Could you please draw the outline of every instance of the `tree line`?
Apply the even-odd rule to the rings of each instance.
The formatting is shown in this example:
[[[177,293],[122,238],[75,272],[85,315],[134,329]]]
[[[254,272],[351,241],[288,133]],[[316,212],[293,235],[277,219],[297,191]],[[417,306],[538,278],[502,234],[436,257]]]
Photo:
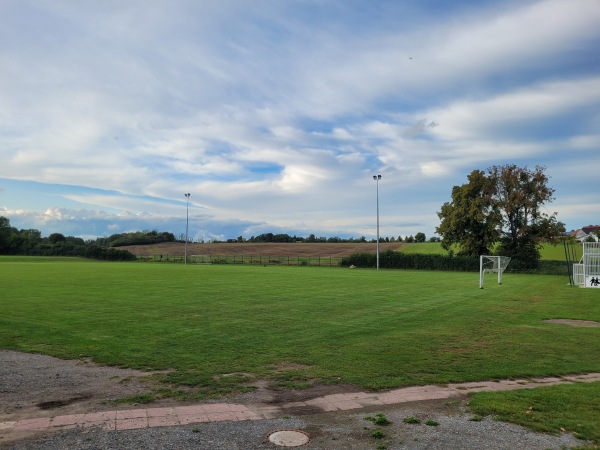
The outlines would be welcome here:
[[[264,233],[257,236],[253,236],[246,238],[239,236],[235,239],[228,239],[224,242],[231,243],[242,243],[246,242],[253,243],[295,243],[299,242],[312,243],[367,243],[367,242],[376,243],[376,239],[367,240],[364,236],[357,238],[342,238],[337,236],[333,237],[318,237],[314,234],[310,234],[308,237],[304,237],[295,235],[291,236],[285,233],[280,234]],[[396,237],[380,237],[380,242],[405,242],[409,243],[418,242],[426,242],[427,239],[425,233],[420,232],[413,235],[404,237],[400,236]],[[437,237],[431,237],[428,242],[437,242],[441,239]],[[221,241],[216,240],[212,240],[213,243],[218,243]]]
[[[135,260],[135,255],[125,250],[114,248],[120,246],[142,244],[153,244],[163,242],[170,242],[175,240],[174,234],[166,232],[148,231],[114,234],[108,237],[103,237],[92,240],[84,240],[78,237],[66,236],[60,233],[53,233],[46,237],[42,237],[41,232],[35,229],[19,229],[12,227],[8,218],[0,216],[0,254],[5,255],[67,256],[78,256],[96,259],[113,260]]]

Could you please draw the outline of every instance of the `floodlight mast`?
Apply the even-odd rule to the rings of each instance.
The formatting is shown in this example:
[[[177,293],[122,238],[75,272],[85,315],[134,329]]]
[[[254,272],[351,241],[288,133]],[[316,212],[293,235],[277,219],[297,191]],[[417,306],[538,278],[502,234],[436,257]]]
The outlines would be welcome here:
[[[185,193],[187,194],[184,194],[186,198],[186,227],[185,248],[185,260],[184,264],[187,264],[187,253],[188,235],[189,215],[189,198],[191,194],[189,193]]]
[[[377,233],[376,254],[376,269],[379,270],[379,243],[380,239],[379,230],[379,201],[378,188],[378,184],[382,177],[381,175],[373,175],[373,179],[376,181],[377,187],[377,198],[376,196],[377,202]]]

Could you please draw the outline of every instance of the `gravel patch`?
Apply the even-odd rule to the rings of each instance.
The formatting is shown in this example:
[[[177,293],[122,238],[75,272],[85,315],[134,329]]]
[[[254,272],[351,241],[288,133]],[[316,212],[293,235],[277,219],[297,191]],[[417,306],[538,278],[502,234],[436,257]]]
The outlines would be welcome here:
[[[521,427],[496,421],[486,418],[478,422],[469,420],[471,416],[459,411],[464,405],[454,406],[442,412],[432,412],[432,405],[440,402],[422,402],[417,404],[406,405],[376,410],[384,413],[393,424],[379,428],[364,418],[371,412],[362,410],[358,413],[328,413],[284,419],[236,422],[205,423],[194,425],[111,432],[73,429],[50,437],[15,444],[7,448],[15,450],[112,449],[156,449],[239,450],[284,448],[269,442],[268,436],[275,431],[293,429],[302,430],[310,436],[310,443],[299,448],[307,450],[356,450],[375,449],[382,444],[386,449],[439,450],[477,449],[482,450],[532,450],[563,449],[585,444],[569,434],[554,436],[531,432]],[[402,422],[404,417],[423,417],[421,424],[409,424]],[[385,435],[378,440],[371,435],[378,429]],[[425,420],[438,422],[438,426],[427,426]],[[456,414],[448,416],[449,410],[455,410]]]

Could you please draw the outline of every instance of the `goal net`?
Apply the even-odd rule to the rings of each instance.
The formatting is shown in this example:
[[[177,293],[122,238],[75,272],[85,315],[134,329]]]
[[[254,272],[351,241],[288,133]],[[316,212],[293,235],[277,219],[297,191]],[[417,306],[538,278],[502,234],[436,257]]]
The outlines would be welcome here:
[[[480,255],[480,287],[482,290],[484,282],[484,277],[485,273],[497,273],[498,280],[498,284],[502,284],[502,275],[504,271],[507,267],[511,259],[510,257],[504,256]]]
[[[210,255],[191,255],[190,258],[190,262],[194,264],[211,264],[211,260]]]

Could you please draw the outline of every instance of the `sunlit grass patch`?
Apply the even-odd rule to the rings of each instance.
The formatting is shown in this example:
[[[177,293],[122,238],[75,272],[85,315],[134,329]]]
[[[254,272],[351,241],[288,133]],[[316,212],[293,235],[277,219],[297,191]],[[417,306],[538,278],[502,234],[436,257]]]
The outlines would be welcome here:
[[[580,439],[591,440],[600,443],[600,382],[553,386],[534,389],[524,389],[513,391],[473,393],[473,399],[469,405],[470,410],[479,415],[490,415],[499,420],[515,423],[538,431],[557,434],[563,432],[570,432]]]

